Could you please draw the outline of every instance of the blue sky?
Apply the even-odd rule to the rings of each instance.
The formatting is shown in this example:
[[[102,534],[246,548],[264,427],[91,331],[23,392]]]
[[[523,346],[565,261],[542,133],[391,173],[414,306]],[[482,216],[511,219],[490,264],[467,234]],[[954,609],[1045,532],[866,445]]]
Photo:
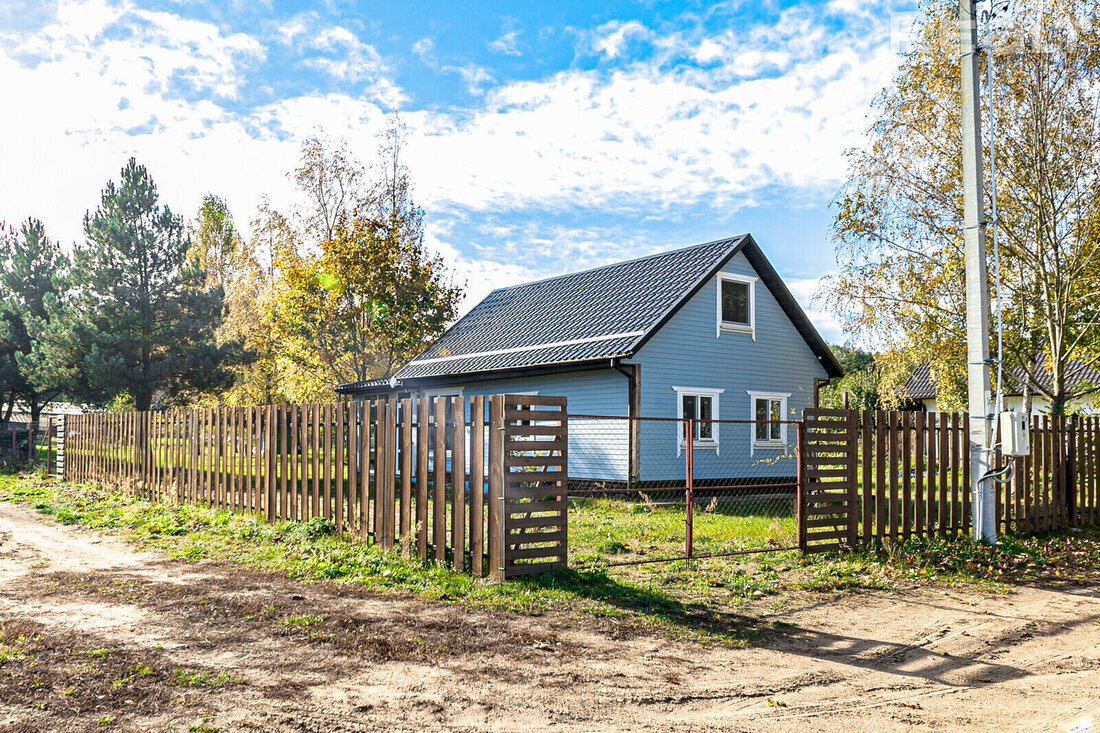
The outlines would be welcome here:
[[[889,79],[913,3],[836,0],[817,2],[323,2],[119,2],[95,0],[50,3],[14,1],[0,5],[0,90],[9,107],[0,118],[0,219],[14,222],[34,214],[64,243],[81,237],[81,218],[130,154],[148,165],[170,207],[190,217],[207,191],[222,195],[245,229],[263,195],[285,209],[297,201],[284,175],[293,166],[301,138],[316,131],[347,139],[360,158],[371,160],[387,111],[398,109],[409,130],[407,157],[418,201],[427,211],[428,240],[470,290],[466,308],[494,287],[751,231],[828,339],[842,339],[835,321],[810,301],[820,279],[834,268],[829,205],[845,180],[844,150],[862,142],[871,98]]]

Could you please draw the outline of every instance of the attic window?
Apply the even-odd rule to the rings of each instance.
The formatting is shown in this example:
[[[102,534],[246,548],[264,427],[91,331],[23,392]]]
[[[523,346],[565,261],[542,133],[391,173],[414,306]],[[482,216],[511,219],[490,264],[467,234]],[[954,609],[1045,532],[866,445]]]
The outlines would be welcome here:
[[[718,336],[724,330],[754,334],[755,314],[754,289],[756,278],[723,273],[718,276],[718,300],[717,304]]]

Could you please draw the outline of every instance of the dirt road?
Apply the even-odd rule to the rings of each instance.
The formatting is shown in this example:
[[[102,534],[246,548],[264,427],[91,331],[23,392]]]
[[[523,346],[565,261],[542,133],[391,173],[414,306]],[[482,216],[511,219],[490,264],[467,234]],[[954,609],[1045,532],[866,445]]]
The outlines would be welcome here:
[[[242,730],[287,731],[428,730],[894,730],[908,727],[979,730],[1086,729],[1084,721],[1100,717],[1100,601],[1097,588],[1029,589],[991,598],[973,598],[963,591],[922,590],[834,595],[806,594],[801,603],[777,617],[777,629],[758,645],[744,650],[707,647],[619,631],[614,620],[550,613],[539,616],[488,614],[416,599],[368,594],[337,585],[297,583],[275,576],[208,564],[172,561],[157,553],[136,553],[124,542],[42,519],[27,508],[0,501],[0,639],[0,730]]]

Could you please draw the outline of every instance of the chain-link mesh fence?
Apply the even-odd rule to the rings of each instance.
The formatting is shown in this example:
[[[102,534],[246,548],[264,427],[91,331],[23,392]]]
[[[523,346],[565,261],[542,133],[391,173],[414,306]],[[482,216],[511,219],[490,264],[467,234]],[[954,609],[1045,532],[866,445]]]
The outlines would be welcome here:
[[[569,421],[570,562],[576,564],[626,564],[792,548],[797,544],[796,509],[797,482],[796,423],[785,421],[692,420],[571,415]]]

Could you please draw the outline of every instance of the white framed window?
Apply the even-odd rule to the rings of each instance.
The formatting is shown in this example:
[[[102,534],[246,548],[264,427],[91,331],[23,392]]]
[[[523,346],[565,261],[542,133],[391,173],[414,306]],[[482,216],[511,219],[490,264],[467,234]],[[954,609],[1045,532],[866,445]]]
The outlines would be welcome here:
[[[722,331],[749,333],[755,341],[755,291],[756,277],[725,273],[719,273],[717,280],[717,336],[720,336]]]
[[[680,420],[691,419],[699,421],[694,424],[693,446],[697,448],[712,449],[719,453],[719,433],[716,425],[708,421],[720,419],[719,398],[725,389],[711,388],[677,387],[672,387],[676,396],[676,415]],[[686,445],[686,437],[683,423],[679,423],[677,429],[677,455],[679,455]]]
[[[754,421],[752,426],[751,449],[762,448],[785,448],[787,444],[786,416],[787,412],[787,403],[790,393],[760,392],[747,390],[750,400],[750,420]]]

